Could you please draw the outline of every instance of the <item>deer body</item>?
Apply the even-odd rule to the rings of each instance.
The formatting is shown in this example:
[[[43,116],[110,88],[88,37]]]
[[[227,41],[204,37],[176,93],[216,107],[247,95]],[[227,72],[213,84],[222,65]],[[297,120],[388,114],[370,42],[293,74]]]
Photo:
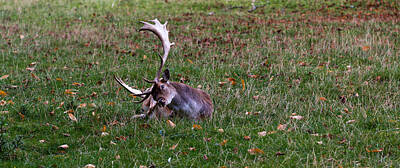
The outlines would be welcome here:
[[[172,110],[178,115],[185,116],[191,119],[207,118],[211,118],[213,110],[213,105],[211,100],[208,94],[203,91],[199,89],[196,89],[182,83],[172,82],[170,84],[175,92],[171,102],[166,106]]]
[[[170,48],[175,43],[170,43],[168,37],[168,32],[166,28],[166,23],[162,24],[156,19],[151,21],[155,23],[155,25],[145,22],[141,22],[145,25],[139,30],[141,31],[146,30],[155,33],[160,40],[161,40],[164,52],[163,56],[160,55],[161,64],[153,81],[144,78],[145,81],[154,85],[144,92],[134,89],[125,84],[120,78],[116,77],[115,78],[118,83],[134,95],[144,98],[137,103],[143,103],[142,108],[146,113],[142,115],[138,117],[144,117],[149,116],[150,118],[162,116],[163,117],[167,117],[173,115],[183,116],[195,120],[207,118],[212,118],[213,106],[212,101],[209,95],[200,89],[193,88],[185,84],[177,82],[170,82],[169,80],[170,76],[168,68],[164,72],[162,78],[159,77],[168,55]]]

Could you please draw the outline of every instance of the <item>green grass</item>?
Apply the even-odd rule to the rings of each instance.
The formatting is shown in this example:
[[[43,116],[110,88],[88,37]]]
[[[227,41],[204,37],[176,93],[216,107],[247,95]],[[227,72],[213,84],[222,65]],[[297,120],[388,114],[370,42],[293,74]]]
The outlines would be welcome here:
[[[1,167],[82,167],[89,163],[100,167],[137,167],[141,165],[161,167],[324,167],[396,167],[400,165],[400,114],[400,66],[399,3],[394,0],[381,1],[299,1],[257,1],[256,5],[266,5],[249,14],[250,1],[185,1],[99,0],[48,1],[36,0],[10,1],[0,0],[0,76],[10,75],[0,81],[0,90],[7,92],[0,100],[14,102],[0,106],[0,119],[3,124],[0,130],[2,140],[11,143],[18,137],[22,137],[22,144],[10,150],[0,152]],[[178,126],[170,128],[164,120],[130,120],[133,115],[140,113],[140,105],[134,104],[132,99],[113,79],[114,74],[121,76],[127,83],[138,88],[150,87],[141,78],[154,76],[158,65],[158,40],[153,34],[137,32],[141,25],[138,21],[154,19],[169,21],[170,41],[177,44],[172,48],[166,67],[170,68],[172,80],[179,81],[183,76],[186,84],[194,87],[201,86],[212,97],[215,108],[213,119],[196,123],[183,118],[170,119]],[[73,109],[78,122],[72,122],[64,111]],[[251,156],[247,149],[260,148],[264,153]],[[228,78],[234,78],[236,83],[219,86]],[[289,119],[292,113],[303,116],[302,120]],[[287,124],[286,130],[277,130],[278,124]],[[66,89],[74,89],[76,95],[65,94]],[[192,130],[192,124],[201,125],[202,130]],[[265,137],[257,136],[260,131],[270,132]],[[64,150],[57,147],[67,143],[70,147]],[[109,136],[101,136],[104,125]],[[83,103],[97,105],[78,108]],[[34,67],[33,73],[37,80],[26,67]],[[72,85],[76,81],[84,86]],[[243,136],[250,136],[251,140],[245,140]],[[178,143],[174,151],[169,148]],[[246,115],[247,111],[258,115]],[[254,79],[248,75],[258,75]],[[241,81],[245,83],[244,90]]]

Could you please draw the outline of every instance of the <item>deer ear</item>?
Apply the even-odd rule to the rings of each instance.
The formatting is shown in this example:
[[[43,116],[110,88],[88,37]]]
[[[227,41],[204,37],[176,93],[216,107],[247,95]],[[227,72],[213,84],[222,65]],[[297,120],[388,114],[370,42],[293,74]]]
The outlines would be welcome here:
[[[169,80],[170,76],[170,74],[169,69],[165,69],[162,76],[164,82],[167,82]]]

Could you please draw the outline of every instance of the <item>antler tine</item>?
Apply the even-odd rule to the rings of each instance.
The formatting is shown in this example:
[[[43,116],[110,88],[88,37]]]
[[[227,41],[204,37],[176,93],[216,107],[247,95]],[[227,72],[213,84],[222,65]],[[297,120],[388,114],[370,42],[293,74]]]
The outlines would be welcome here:
[[[154,23],[154,25],[144,21],[142,21],[140,22],[144,24],[142,28],[139,29],[139,31],[142,31],[147,30],[152,32],[157,35],[157,37],[161,40],[163,48],[164,53],[163,56],[160,55],[161,64],[157,72],[157,76],[155,77],[155,81],[159,81],[161,71],[167,59],[169,52],[171,46],[175,44],[169,41],[168,32],[170,32],[166,29],[167,21],[163,24],[162,24],[157,20],[159,19],[155,19],[153,20],[149,20]]]
[[[133,101],[136,103],[140,103],[142,102],[146,99],[151,95],[151,90],[146,92],[142,92],[139,90],[134,89],[129,86],[122,81],[119,77],[115,76],[114,75],[115,80],[123,87],[135,96],[137,96],[143,98],[141,101]],[[145,97],[142,97],[143,96]]]

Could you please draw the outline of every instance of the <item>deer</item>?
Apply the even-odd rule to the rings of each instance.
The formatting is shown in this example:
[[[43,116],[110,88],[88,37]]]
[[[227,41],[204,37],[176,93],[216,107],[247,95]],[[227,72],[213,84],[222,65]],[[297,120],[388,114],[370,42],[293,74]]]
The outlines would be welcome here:
[[[145,113],[140,115],[136,115],[136,117],[144,118],[147,117],[152,118],[178,116],[186,117],[192,120],[210,119],[214,110],[212,101],[209,95],[204,91],[190,86],[183,83],[170,81],[170,74],[169,69],[165,69],[162,74],[162,79],[161,77],[161,73],[169,54],[171,48],[174,44],[169,41],[168,32],[166,26],[168,22],[161,24],[158,19],[150,20],[153,24],[143,21],[140,22],[144,24],[138,31],[149,31],[153,33],[158,37],[162,44],[163,50],[163,55],[158,54],[161,62],[155,77],[154,80],[142,79],[146,82],[152,84],[152,86],[143,91],[138,90],[131,87],[124,82],[118,77],[114,76],[115,80],[124,88],[135,96],[143,99],[139,101],[134,101],[134,103],[142,103],[142,109]]]

